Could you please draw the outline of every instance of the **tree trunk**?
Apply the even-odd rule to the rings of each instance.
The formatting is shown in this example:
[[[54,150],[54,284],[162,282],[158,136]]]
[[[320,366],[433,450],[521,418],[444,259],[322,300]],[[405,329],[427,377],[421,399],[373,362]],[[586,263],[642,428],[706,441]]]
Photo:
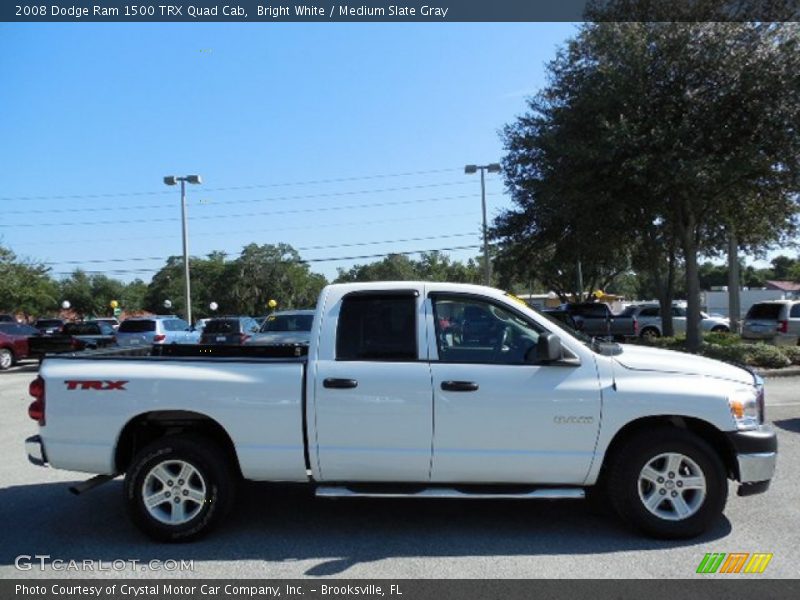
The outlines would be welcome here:
[[[730,321],[730,330],[734,333],[739,333],[741,308],[740,299],[740,267],[738,259],[738,242],[735,230],[731,225],[728,249],[728,309]]]
[[[702,340],[701,329],[699,287],[698,257],[694,217],[689,216],[681,234],[682,244],[685,262],[686,278],[687,304],[686,343],[688,351],[696,352],[700,347]]]
[[[661,293],[659,297],[662,325],[662,334],[666,337],[674,337],[674,327],[672,309],[672,305],[674,298],[675,265],[676,259],[674,250],[670,250],[668,258],[668,264],[666,278],[661,287]]]

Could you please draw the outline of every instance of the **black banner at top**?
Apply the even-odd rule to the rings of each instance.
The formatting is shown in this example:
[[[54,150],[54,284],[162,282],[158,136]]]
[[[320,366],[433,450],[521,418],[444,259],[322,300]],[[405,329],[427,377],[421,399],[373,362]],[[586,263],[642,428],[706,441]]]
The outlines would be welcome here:
[[[800,21],[800,0],[407,0],[355,0],[351,2],[339,0],[199,0],[189,3],[175,0],[6,0],[0,3],[0,21],[12,22],[327,22],[554,22],[595,20],[624,22],[637,21],[671,21],[692,22],[715,21]]]

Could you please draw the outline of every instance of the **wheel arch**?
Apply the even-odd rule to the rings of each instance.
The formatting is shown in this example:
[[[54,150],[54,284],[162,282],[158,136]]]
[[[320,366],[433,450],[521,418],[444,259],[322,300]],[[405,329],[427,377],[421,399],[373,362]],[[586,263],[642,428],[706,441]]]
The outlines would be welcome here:
[[[643,432],[649,432],[659,429],[675,428],[690,431],[702,439],[712,447],[719,457],[725,467],[728,478],[737,479],[739,475],[735,450],[725,434],[711,423],[702,419],[680,415],[660,415],[642,417],[628,423],[617,431],[606,449],[598,478],[598,483],[605,482],[609,468],[627,441]]]
[[[234,468],[237,475],[241,477],[241,470],[235,446],[229,434],[221,424],[210,416],[198,412],[182,410],[161,410],[141,413],[131,418],[122,429],[116,443],[114,454],[114,465],[117,473],[125,472],[138,452],[144,447],[152,442],[165,436],[190,434],[211,440],[220,446],[225,453],[225,457]]]

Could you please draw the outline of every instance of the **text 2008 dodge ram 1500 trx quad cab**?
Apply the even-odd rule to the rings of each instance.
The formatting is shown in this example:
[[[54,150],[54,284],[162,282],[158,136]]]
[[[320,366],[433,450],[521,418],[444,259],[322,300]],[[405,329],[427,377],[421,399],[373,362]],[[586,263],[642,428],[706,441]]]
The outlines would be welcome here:
[[[85,487],[125,472],[125,499],[134,522],[151,537],[172,542],[194,538],[215,526],[231,506],[237,478],[265,481],[309,482],[320,496],[390,496],[462,498],[582,498],[587,492],[605,495],[622,519],[647,534],[659,537],[689,537],[704,531],[723,513],[730,479],[738,481],[740,496],[766,491],[774,472],[777,447],[775,433],[764,424],[763,382],[747,370],[724,363],[674,352],[582,340],[500,290],[461,284],[394,282],[328,286],[319,298],[307,356],[274,359],[255,356],[259,347],[221,350],[200,346],[177,346],[159,351],[173,356],[118,356],[106,350],[46,357],[30,392],[36,399],[28,411],[40,424],[40,434],[26,440],[30,461],[58,468],[100,474]]]

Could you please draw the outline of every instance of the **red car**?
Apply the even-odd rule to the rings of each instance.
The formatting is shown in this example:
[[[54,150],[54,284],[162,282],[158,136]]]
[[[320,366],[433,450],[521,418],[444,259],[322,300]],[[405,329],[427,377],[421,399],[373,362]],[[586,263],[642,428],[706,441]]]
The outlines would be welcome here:
[[[5,370],[11,367],[18,361],[28,356],[28,337],[39,334],[38,330],[28,325],[15,323],[0,322],[0,370]]]

